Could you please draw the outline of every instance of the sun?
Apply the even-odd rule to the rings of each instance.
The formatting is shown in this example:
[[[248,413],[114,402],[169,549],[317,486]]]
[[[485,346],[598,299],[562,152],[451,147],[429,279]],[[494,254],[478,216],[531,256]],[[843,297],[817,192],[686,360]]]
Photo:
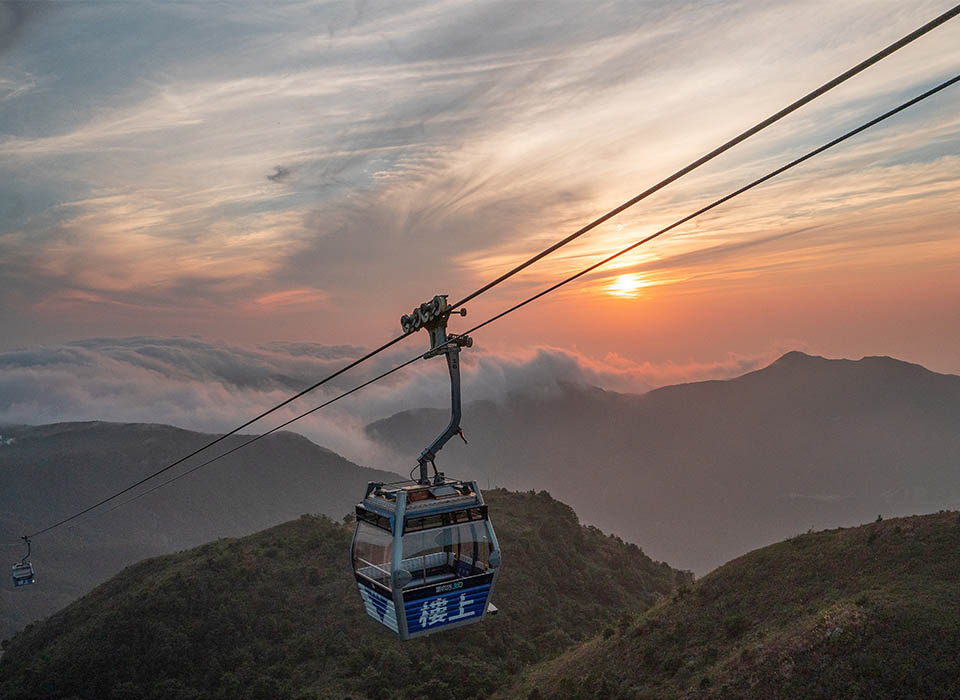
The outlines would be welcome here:
[[[610,295],[622,298],[634,298],[639,296],[639,290],[650,285],[650,282],[633,273],[620,275],[604,288],[605,292]]]

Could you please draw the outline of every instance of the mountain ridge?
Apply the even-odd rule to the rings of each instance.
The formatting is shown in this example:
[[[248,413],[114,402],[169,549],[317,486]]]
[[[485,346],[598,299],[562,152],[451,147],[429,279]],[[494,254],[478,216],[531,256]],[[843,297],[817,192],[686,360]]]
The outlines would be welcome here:
[[[856,698],[875,700],[949,700],[960,692],[960,611],[955,583],[960,573],[960,512],[946,511],[934,514],[882,520],[857,527],[806,533],[743,555],[679,591],[638,619],[533,668],[497,697],[570,699],[633,698],[704,700],[772,700]]]
[[[868,356],[859,360],[834,360],[791,351],[764,368],[733,378],[662,387],[638,396],[569,386],[563,394],[550,397],[513,395],[499,403],[466,403],[462,422],[471,445],[450,444],[438,458],[449,473],[472,473],[485,482],[517,489],[546,488],[574,506],[586,521],[640,542],[657,557],[702,573],[743,552],[806,530],[862,522],[879,514],[900,515],[960,506],[960,479],[954,465],[960,462],[960,433],[955,426],[960,410],[960,378],[883,356]],[[441,410],[407,411],[368,425],[368,436],[388,448],[405,454],[427,439],[445,412]],[[591,490],[581,487],[584,471],[595,476]]]

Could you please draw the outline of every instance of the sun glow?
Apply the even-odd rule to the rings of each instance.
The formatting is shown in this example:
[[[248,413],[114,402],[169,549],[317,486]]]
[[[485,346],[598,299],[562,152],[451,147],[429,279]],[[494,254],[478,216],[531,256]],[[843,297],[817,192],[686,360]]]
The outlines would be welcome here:
[[[635,298],[639,296],[639,290],[650,285],[649,281],[634,273],[620,275],[604,288],[605,292],[610,295],[622,298]]]

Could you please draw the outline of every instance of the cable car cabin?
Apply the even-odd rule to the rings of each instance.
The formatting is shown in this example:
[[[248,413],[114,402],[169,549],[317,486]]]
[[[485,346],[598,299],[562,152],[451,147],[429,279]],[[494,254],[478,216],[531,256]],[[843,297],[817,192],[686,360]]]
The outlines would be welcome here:
[[[36,583],[32,563],[24,561],[13,565],[12,572],[13,583],[15,587],[19,587]]]
[[[480,621],[496,608],[488,604],[499,572],[500,550],[477,483],[444,479],[440,481],[428,484],[412,481],[389,485],[369,483],[363,502],[356,507],[357,524],[351,550],[354,573],[367,613],[404,640]]]
[[[461,409],[459,355],[462,347],[471,347],[473,340],[464,334],[447,335],[447,321],[453,312],[445,295],[437,295],[400,319],[405,335],[424,328],[429,332],[431,348],[423,358],[445,355],[451,380],[451,418],[445,430],[418,456],[420,479],[395,484],[369,483],[362,503],[356,506],[357,524],[351,549],[353,570],[367,613],[404,640],[477,622],[497,610],[489,601],[499,572],[500,550],[477,482],[446,479],[434,463],[437,452],[455,435],[466,440],[460,427]],[[428,464],[433,466],[434,478],[428,478]]]

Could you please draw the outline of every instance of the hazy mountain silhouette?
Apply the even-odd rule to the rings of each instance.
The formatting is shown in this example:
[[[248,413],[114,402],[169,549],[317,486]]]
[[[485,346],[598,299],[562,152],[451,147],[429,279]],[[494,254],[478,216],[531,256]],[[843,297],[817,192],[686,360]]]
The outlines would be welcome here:
[[[826,359],[792,351],[767,367],[731,380],[701,382],[660,388],[641,396],[573,386],[554,396],[513,395],[501,405],[483,401],[465,406],[463,423],[470,445],[452,441],[439,456],[439,467],[452,475],[469,474],[495,485],[518,489],[545,488],[573,505],[582,518],[642,544],[653,556],[702,573],[748,550],[812,528],[854,524],[876,518],[956,507],[960,498],[960,379],[887,357],[867,357],[858,361]],[[401,453],[414,456],[446,420],[443,410],[407,411],[367,426],[369,435]]]
[[[37,571],[38,586],[12,591],[9,583],[0,587],[0,638],[27,622],[53,612],[134,561],[149,556],[190,547],[221,537],[247,534],[306,513],[324,513],[338,518],[351,511],[369,480],[395,480],[397,475],[360,467],[294,433],[278,432],[165,488],[111,512],[96,511],[35,540],[33,558]],[[0,427],[0,529],[6,542],[51,524],[107,496],[208,442],[212,436],[161,425],[92,422]],[[218,445],[222,452],[235,446],[250,436],[234,436]],[[7,567],[22,554],[19,548],[3,548]],[[197,457],[160,478],[174,475],[202,461]],[[203,460],[218,453],[215,447]]]

